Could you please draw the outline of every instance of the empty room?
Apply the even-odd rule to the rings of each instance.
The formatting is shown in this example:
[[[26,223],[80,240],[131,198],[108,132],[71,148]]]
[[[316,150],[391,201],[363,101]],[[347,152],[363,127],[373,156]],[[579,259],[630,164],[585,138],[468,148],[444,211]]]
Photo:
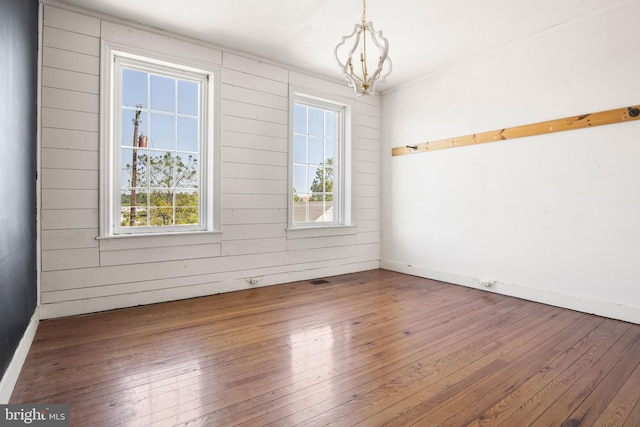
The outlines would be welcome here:
[[[640,57],[637,45],[640,0],[487,0],[164,1],[150,0],[0,0],[0,425],[119,426],[640,426]]]

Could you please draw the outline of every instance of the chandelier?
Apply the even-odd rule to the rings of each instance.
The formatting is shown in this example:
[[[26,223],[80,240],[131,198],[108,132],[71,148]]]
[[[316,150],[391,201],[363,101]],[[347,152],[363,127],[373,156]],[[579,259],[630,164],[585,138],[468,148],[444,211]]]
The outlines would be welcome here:
[[[389,45],[388,41],[383,35],[382,31],[375,31],[372,21],[366,22],[366,0],[363,0],[363,10],[361,24],[356,24],[352,33],[342,37],[341,41],[336,47],[334,53],[336,60],[342,71],[348,83],[349,87],[353,87],[358,96],[371,94],[375,94],[375,84],[383,80],[391,73],[392,64],[388,55]],[[360,66],[354,66],[353,55],[358,51]],[[376,69],[370,73],[367,62],[376,64]],[[368,39],[371,47],[377,48],[377,52],[367,51]],[[340,58],[341,52],[343,56],[347,55],[344,62]],[[383,75],[383,68],[387,69]]]

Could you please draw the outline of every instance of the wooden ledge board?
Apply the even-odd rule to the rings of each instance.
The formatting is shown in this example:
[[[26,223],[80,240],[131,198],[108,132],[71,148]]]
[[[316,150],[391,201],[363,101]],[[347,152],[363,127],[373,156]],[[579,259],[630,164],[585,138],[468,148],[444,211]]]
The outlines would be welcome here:
[[[392,148],[392,156],[422,153],[437,150],[447,149],[477,144],[481,144],[543,134],[591,127],[630,121],[640,120],[640,106],[628,107],[570,117],[508,128],[474,134],[426,142],[411,146],[405,146]],[[630,115],[632,111],[635,116]]]

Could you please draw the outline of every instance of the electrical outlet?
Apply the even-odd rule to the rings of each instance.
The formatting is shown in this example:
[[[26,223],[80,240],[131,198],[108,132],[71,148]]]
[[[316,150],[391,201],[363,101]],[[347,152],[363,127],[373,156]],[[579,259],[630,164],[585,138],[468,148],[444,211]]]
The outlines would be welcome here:
[[[492,287],[495,283],[495,281],[484,280],[480,280],[480,285],[483,285],[481,286],[489,288]]]
[[[250,278],[246,278],[245,280],[248,284],[255,285],[263,278],[261,277],[252,277]]]

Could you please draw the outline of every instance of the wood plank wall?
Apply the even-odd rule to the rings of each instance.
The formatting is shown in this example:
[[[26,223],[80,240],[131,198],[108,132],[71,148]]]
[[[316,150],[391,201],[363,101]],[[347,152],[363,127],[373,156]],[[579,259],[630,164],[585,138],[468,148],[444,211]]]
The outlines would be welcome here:
[[[377,268],[379,264],[380,216],[380,107],[378,98],[368,97],[355,100],[351,90],[344,86],[228,52],[221,51],[220,188],[222,233],[107,240],[98,240],[99,209],[100,43],[101,31],[114,25],[92,14],[68,10],[47,4],[44,9],[43,53],[41,173],[42,199],[41,224],[42,255],[41,296],[43,317],[55,317],[217,293],[246,288],[248,277],[262,277],[258,286]],[[354,104],[353,176],[355,233],[321,231],[287,237],[289,85],[343,98]]]

